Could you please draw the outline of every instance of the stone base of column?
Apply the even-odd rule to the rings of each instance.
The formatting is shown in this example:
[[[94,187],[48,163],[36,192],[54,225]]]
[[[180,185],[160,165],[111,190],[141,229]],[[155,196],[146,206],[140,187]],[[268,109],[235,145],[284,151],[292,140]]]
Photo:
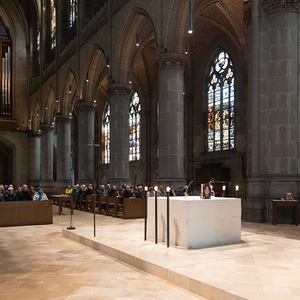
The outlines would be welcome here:
[[[39,186],[40,186],[40,180],[30,180],[28,183],[29,186],[34,186],[35,188]]]
[[[67,188],[68,185],[71,185],[70,180],[59,180],[55,182],[55,187],[58,188]]]
[[[43,189],[48,188],[54,188],[55,186],[55,182],[52,180],[47,181],[49,180],[41,180],[40,183],[39,187],[40,185]]]

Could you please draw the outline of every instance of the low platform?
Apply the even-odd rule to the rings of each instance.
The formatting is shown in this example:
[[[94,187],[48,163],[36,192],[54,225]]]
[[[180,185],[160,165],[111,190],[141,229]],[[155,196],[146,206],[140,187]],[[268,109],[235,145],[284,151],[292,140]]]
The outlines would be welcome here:
[[[187,290],[208,299],[221,300],[240,300],[245,299],[254,300],[258,299],[271,300],[292,300],[300,298],[300,262],[299,258],[300,252],[300,232],[296,231],[298,227],[286,224],[281,225],[242,223],[241,242],[237,244],[210,248],[191,250],[180,247],[167,247],[164,243],[156,244],[152,241],[144,240],[144,219],[131,219],[127,220],[108,217],[103,215],[96,215],[96,238],[93,234],[93,220],[90,214],[75,210],[73,220],[76,230],[67,230],[68,222],[68,216],[64,214],[59,219],[60,225],[65,218],[65,227],[63,231],[63,236],[121,261],[138,269],[158,277]]]

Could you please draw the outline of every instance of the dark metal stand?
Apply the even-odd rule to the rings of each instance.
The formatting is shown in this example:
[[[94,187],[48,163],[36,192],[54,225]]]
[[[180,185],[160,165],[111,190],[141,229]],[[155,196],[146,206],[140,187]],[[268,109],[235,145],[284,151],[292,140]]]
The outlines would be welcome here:
[[[157,223],[157,217],[158,219],[157,210],[157,191],[155,191],[155,242],[157,245],[157,238],[158,240],[157,235],[157,226],[158,228]]]
[[[144,227],[144,239],[146,242],[147,238],[147,196],[146,194],[145,203],[145,212]]]
[[[73,215],[73,196],[69,197],[71,198],[70,201],[70,226],[66,228],[69,230],[73,230],[76,229],[73,225],[72,217]]]
[[[94,187],[93,202],[93,210],[94,224],[94,237],[96,237],[96,223],[95,208],[95,201],[96,203],[95,199],[95,195],[96,197],[95,192],[95,184],[96,184],[94,181]]]
[[[169,247],[170,241],[170,228],[169,224],[170,226],[169,222],[170,224],[169,215],[169,210],[170,206],[169,208],[170,202],[169,196],[170,192],[168,190],[167,193],[167,247]]]

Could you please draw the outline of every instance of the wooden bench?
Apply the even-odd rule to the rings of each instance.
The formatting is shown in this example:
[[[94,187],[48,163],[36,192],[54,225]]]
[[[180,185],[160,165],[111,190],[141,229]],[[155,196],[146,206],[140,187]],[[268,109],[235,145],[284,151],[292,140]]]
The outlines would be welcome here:
[[[145,216],[145,211],[146,199],[144,198],[123,198],[123,214],[122,218],[127,219],[140,218],[144,218]]]
[[[145,212],[146,198],[131,198],[115,197],[103,196],[99,196],[99,202],[98,213],[108,215],[115,217],[121,217],[125,219],[136,218],[145,218]]]
[[[44,200],[42,201],[10,201],[0,202],[0,227],[15,226],[30,225],[53,224],[52,200]]]

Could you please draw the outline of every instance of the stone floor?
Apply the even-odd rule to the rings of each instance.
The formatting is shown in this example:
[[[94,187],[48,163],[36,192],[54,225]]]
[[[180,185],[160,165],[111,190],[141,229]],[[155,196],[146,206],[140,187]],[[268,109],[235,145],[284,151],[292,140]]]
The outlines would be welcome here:
[[[156,244],[152,241],[144,241],[144,219],[126,220],[74,210],[74,216],[70,218],[69,209],[64,208],[62,215],[58,215],[58,206],[53,206],[53,224],[49,225],[0,228],[0,285],[1,299],[20,299],[24,300],[45,299],[109,299],[124,300],[147,299],[198,299],[229,300],[233,299],[300,300],[300,231],[298,226],[284,224],[275,226],[267,224],[242,223],[241,244],[194,250],[183,249],[176,247],[166,247],[166,244]],[[76,229],[72,230],[66,229],[72,224]]]

